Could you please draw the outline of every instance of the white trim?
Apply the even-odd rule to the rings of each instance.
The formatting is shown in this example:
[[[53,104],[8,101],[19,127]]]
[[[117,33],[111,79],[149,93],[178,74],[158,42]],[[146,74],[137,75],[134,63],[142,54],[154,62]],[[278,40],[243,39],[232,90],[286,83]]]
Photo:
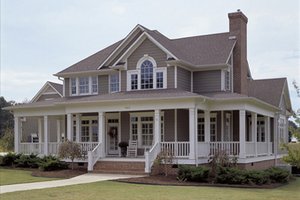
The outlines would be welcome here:
[[[113,93],[120,92],[120,85],[121,87],[120,81],[121,83],[120,79],[121,77],[120,72],[116,72],[118,73],[109,74],[108,77],[109,81],[108,82],[108,89],[109,93]],[[116,91],[111,91],[111,76],[114,75],[118,75],[118,80],[119,78],[118,83],[118,90]]]
[[[120,49],[122,45],[126,43],[130,36],[138,29],[142,30],[143,32],[144,30],[144,28],[138,24],[123,40],[113,51],[101,64],[97,69],[99,70],[114,54],[119,50],[119,47]]]
[[[177,88],[177,65],[175,65],[174,68],[174,87]]]
[[[97,95],[99,92],[99,82],[98,75],[94,76],[86,76],[70,77],[69,80],[69,95],[72,96],[78,96],[93,95]],[[81,78],[87,78],[88,80],[88,84],[89,92],[87,93],[80,93],[79,84],[80,81],[78,80]],[[96,78],[97,84],[97,92],[93,92],[92,89],[92,79],[95,78]],[[75,79],[76,87],[76,93],[74,94],[72,94],[72,79]]]
[[[55,92],[51,93],[52,94],[57,94],[61,97],[63,97],[63,95],[58,92],[51,84],[48,80],[43,86],[31,100],[30,103],[36,102],[37,99],[40,98],[41,95],[49,93],[47,94],[50,94],[50,92],[44,93],[43,90],[44,92],[47,88],[48,90],[47,86],[52,88]]]

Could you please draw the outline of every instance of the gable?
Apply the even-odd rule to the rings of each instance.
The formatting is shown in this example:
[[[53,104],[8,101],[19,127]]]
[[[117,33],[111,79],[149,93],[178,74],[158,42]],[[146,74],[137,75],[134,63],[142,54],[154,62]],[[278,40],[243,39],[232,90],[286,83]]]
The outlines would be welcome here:
[[[151,41],[147,38],[133,51],[133,52],[127,59],[127,68],[128,70],[132,70],[136,69],[137,62],[146,54],[151,57],[156,61],[158,67],[164,67],[166,66],[167,54],[164,52]]]
[[[63,97],[62,96],[62,94],[57,89],[61,90],[59,88],[63,86],[61,84],[53,83],[51,83],[55,85],[53,87],[50,82],[46,82],[44,85],[33,98],[32,97],[31,103],[41,101],[46,101],[55,99]]]

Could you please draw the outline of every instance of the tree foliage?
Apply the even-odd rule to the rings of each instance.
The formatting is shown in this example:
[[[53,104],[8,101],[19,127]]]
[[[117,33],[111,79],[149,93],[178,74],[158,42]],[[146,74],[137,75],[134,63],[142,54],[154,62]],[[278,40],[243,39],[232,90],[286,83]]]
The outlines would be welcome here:
[[[0,98],[0,137],[2,136],[7,128],[12,129],[14,125],[14,120],[13,115],[10,111],[6,110],[3,110],[4,107],[6,107],[14,105],[16,103],[13,101],[9,101],[8,103],[2,95]]]
[[[70,159],[72,163],[72,171],[74,168],[74,159],[81,159],[82,157],[82,153],[81,148],[79,144],[72,141],[68,141],[68,140],[59,145],[59,149],[58,154],[60,158],[65,159]]]
[[[3,135],[0,139],[0,151],[7,152],[13,151],[14,149],[14,136],[13,129],[11,128],[6,128]]]
[[[289,127],[289,131],[291,132],[292,136],[296,137],[298,140],[299,142],[300,140],[300,109],[296,110],[298,111],[293,111],[293,115],[292,116],[294,120],[294,121]],[[296,91],[298,97],[300,97],[300,89],[297,83],[295,82],[297,81],[293,81],[293,85]]]
[[[298,166],[296,167],[300,169],[300,143],[291,143],[289,144],[283,144],[283,147],[288,150],[288,155],[284,156],[283,159],[285,162],[291,164],[293,166]]]

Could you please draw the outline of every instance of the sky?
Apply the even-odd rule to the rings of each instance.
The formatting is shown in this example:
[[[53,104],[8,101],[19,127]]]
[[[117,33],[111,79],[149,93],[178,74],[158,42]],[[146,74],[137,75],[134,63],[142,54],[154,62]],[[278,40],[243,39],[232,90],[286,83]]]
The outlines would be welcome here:
[[[111,44],[124,38],[138,23],[150,29],[158,30],[169,38],[175,38],[209,34],[229,31],[228,13],[234,12],[239,8],[248,18],[248,60],[253,78],[258,79],[282,77],[287,77],[289,86],[293,109],[296,110],[300,108],[300,98],[296,98],[296,92],[291,83],[295,80],[300,86],[300,5],[298,0],[221,0],[212,0],[208,1],[198,0],[188,0],[184,1],[174,0],[169,1],[145,0],[112,0],[108,1],[98,0],[0,0],[1,12],[1,37],[0,96],[4,96],[6,100],[14,100],[18,102],[31,99],[43,85],[47,81],[60,82],[54,74]]]

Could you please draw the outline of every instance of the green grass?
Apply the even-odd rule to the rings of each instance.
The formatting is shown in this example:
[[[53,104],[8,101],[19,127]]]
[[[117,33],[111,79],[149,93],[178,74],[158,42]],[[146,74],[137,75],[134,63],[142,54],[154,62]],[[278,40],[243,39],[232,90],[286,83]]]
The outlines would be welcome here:
[[[211,200],[216,199],[220,200],[224,199],[237,200],[253,199],[258,200],[262,199],[275,200],[292,200],[299,199],[300,195],[300,178],[297,178],[297,180],[293,181],[289,184],[275,189],[247,189],[233,188],[211,187],[174,186],[161,186],[141,185],[112,182],[109,181],[78,185],[55,188],[28,191],[2,194],[0,197],[1,200],[15,200],[22,196],[22,200],[32,200],[39,199],[48,200],[53,199],[76,200],[83,200],[81,199],[89,200],[102,199],[117,200],[121,199],[136,200],[144,199],[149,200],[157,200],[161,199],[166,200],[188,200],[195,199],[199,200],[204,199],[209,199]]]
[[[22,183],[37,182],[42,181],[57,180],[57,178],[35,177],[30,175],[33,172],[29,171],[23,170],[18,170],[6,169],[0,168],[0,185],[6,185]],[[1,197],[0,199],[2,200]]]

